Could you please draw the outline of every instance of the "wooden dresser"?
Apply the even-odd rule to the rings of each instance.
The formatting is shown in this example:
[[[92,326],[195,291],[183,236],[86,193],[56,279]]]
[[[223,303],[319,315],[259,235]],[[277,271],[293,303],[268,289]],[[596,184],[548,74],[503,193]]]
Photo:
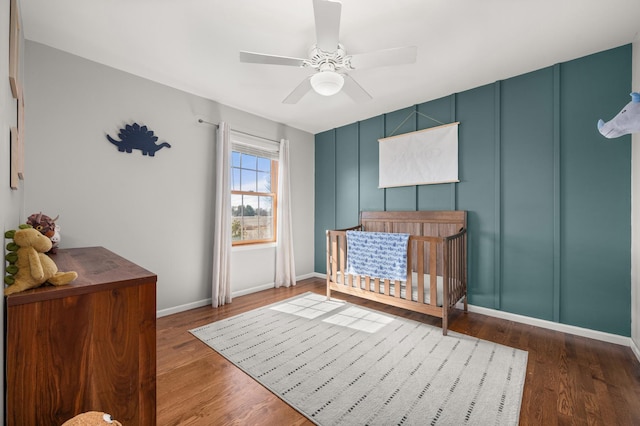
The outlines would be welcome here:
[[[6,413],[8,425],[58,425],[78,414],[87,411],[101,411],[109,413],[124,425],[156,425],[156,275],[100,246],[87,248],[61,249],[52,257],[60,271],[77,271],[78,279],[66,286],[54,287],[49,285],[5,297],[6,329]]]

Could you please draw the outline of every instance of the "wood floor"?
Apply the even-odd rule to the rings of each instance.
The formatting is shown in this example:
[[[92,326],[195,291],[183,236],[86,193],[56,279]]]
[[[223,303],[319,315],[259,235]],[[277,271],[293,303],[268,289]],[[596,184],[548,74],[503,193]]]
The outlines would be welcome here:
[[[520,417],[520,425],[640,425],[640,364],[630,348],[472,313],[459,313],[449,322],[451,330],[528,351],[528,364]],[[181,425],[312,425],[308,420],[189,333],[188,330],[308,291],[325,294],[325,280],[315,278],[302,281],[292,288],[272,289],[236,298],[233,303],[216,309],[205,307],[160,318],[157,322],[157,424],[162,426]],[[431,317],[346,296],[338,295],[350,302],[381,310],[388,313],[439,326],[441,321]]]

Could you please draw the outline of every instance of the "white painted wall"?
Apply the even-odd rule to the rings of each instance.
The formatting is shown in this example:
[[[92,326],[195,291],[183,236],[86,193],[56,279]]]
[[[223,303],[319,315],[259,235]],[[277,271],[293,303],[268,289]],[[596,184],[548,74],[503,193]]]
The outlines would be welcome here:
[[[310,134],[33,42],[26,42],[26,105],[26,214],[41,211],[51,216],[59,215],[63,247],[103,246],[140,265],[158,275],[157,307],[161,315],[208,303],[211,297],[212,216],[214,197],[214,126],[197,123],[197,116],[212,122],[227,121],[233,129],[270,139],[289,138],[292,163],[292,201],[296,270],[299,277],[313,273],[314,167],[314,136]],[[232,252],[232,290],[235,295],[273,284],[274,249],[270,247],[260,250]],[[155,157],[146,157],[136,150],[131,154],[119,152],[106,138],[106,133],[116,138],[120,127],[133,122],[146,125],[162,140],[173,145],[157,152]]]
[[[640,361],[640,247],[640,133],[634,133],[632,137],[632,220],[632,250],[631,257],[632,263],[631,296],[632,346],[637,357]],[[632,85],[634,91],[640,91],[640,33],[638,33],[635,38],[633,45],[632,73]]]

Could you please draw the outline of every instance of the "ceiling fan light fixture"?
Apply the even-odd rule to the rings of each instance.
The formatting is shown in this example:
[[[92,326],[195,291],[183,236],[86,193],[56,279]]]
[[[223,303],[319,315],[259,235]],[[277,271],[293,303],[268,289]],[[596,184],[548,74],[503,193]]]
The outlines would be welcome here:
[[[331,96],[339,92],[342,88],[344,84],[344,77],[340,74],[334,71],[322,71],[313,75],[310,80],[310,83],[315,92],[324,96]]]

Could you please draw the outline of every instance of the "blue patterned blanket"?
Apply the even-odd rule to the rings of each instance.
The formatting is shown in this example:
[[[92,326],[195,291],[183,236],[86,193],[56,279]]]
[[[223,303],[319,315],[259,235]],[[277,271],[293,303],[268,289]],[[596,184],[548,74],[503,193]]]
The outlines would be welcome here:
[[[366,275],[376,278],[406,281],[407,265],[407,260],[406,256],[409,234],[399,233],[367,232],[359,231],[347,231],[347,273],[355,275]]]

